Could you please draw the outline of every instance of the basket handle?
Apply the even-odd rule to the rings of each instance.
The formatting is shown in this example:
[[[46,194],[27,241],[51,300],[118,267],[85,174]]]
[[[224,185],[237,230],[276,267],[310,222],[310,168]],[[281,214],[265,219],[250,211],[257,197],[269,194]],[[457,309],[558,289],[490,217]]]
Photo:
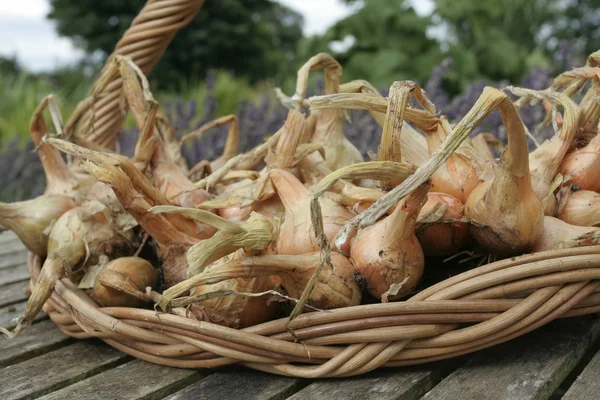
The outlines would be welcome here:
[[[187,25],[195,16],[203,4],[205,0],[148,0],[117,45],[103,68],[103,72],[117,54],[130,56],[136,65],[147,75],[159,60],[178,30]],[[108,149],[115,149],[121,126],[125,118],[123,94],[121,88],[121,80],[119,76],[108,85],[95,103],[86,110],[79,125],[76,135],[81,137],[85,134],[85,141],[91,142]],[[88,127],[93,121],[93,129]]]

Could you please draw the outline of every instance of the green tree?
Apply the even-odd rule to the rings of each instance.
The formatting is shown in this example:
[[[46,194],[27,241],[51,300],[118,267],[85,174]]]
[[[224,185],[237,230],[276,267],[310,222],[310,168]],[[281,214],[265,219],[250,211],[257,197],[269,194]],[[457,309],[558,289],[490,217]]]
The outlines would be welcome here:
[[[359,78],[369,79],[376,87],[389,86],[393,80],[410,79],[423,83],[429,75],[432,67],[441,61],[442,56],[439,44],[434,40],[427,37],[426,32],[431,23],[430,18],[418,16],[407,1],[363,0],[355,13],[339,21],[323,35],[306,39],[302,44],[300,54],[305,57],[319,51],[328,51],[344,66],[344,80]],[[351,43],[347,48],[337,51],[335,46],[337,41]],[[354,0],[347,3],[360,3]]]
[[[219,0],[206,2],[194,20],[177,34],[151,75],[164,87],[173,87],[183,79],[195,78],[204,79],[207,69],[223,69],[246,76],[253,81],[289,72],[297,43],[302,35],[302,16],[272,0]],[[47,18],[56,21],[59,34],[73,39],[76,44],[90,54],[99,54],[103,59],[112,52],[113,48],[144,4],[145,0],[78,0],[50,0],[51,10]]]
[[[513,0],[491,1],[469,0],[436,0],[436,7],[434,17],[445,36],[442,40],[443,45],[447,46],[449,54],[458,62],[453,73],[455,82],[465,83],[478,78],[497,80],[505,79],[516,82],[533,66],[551,66],[558,72],[570,67],[565,63],[564,50],[570,51],[575,55],[584,56],[600,48],[600,0]]]

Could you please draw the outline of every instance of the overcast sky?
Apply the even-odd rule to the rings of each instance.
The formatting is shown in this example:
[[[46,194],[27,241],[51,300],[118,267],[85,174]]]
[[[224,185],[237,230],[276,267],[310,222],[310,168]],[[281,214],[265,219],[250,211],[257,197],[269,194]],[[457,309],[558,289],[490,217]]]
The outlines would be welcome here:
[[[28,69],[32,71],[42,71],[51,69],[58,65],[70,63],[82,57],[82,53],[71,44],[70,40],[58,37],[52,22],[48,21],[45,17],[49,10],[48,0],[20,0],[14,1],[0,0],[0,54],[9,56],[16,55],[17,59]],[[350,14],[354,10],[338,0],[279,0],[283,3],[301,13],[305,19],[304,33],[308,35],[322,33],[338,20]],[[419,14],[431,12],[432,4],[431,0],[412,0]]]

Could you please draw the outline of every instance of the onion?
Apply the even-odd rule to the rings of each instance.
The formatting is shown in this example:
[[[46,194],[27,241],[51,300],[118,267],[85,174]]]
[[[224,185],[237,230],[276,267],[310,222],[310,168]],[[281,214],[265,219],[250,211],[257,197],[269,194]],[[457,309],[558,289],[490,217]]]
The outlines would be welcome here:
[[[452,196],[444,193],[429,192],[427,195],[427,200],[421,209],[417,220],[416,235],[425,254],[429,256],[445,256],[455,254],[463,248],[470,240],[470,233],[468,224],[463,220],[464,214],[464,206],[459,200]]]
[[[581,189],[593,191],[600,191],[600,135],[596,135],[585,147],[575,150],[565,156],[562,165],[561,172],[565,179],[565,183],[573,183],[578,185]]]
[[[212,198],[208,192],[202,189],[193,189],[193,184],[175,163],[171,159],[160,143],[156,148],[151,161],[152,174],[156,187],[168,198],[174,198],[175,203],[183,207],[194,207]]]
[[[109,275],[115,275],[124,281],[122,285],[131,284],[144,294],[146,287],[153,287],[156,285],[157,275],[153,266],[147,261],[138,257],[121,257],[111,261],[102,268],[98,274],[93,288],[89,297],[102,307],[139,307],[143,305],[144,301],[139,298],[118,289],[103,283],[103,279],[109,280]]]
[[[562,106],[564,110],[564,117],[561,122],[561,126],[553,137],[545,142],[529,155],[529,162],[531,174],[531,180],[533,189],[539,199],[543,199],[548,196],[548,192],[554,180],[560,169],[561,164],[573,142],[579,124],[580,116],[580,109],[569,97],[564,94],[546,91],[540,92],[533,90],[509,87],[508,90],[521,97],[517,103],[522,103],[528,100],[535,102],[543,101],[548,102]],[[550,196],[547,203],[545,214],[553,216],[556,208],[555,200],[555,196]]]
[[[40,277],[29,299],[23,316],[19,319],[18,324],[14,331],[13,336],[17,334],[32,321],[42,308],[45,301],[49,298],[57,280],[68,274],[74,280],[75,276],[80,275],[86,266],[97,264],[100,256],[104,256],[110,259],[126,255],[134,249],[134,239],[131,231],[117,231],[110,224],[104,212],[108,212],[104,206],[99,212],[97,202],[86,202],[80,207],[74,208],[66,212],[57,220],[50,233],[48,241],[48,255],[42,267]]]
[[[479,159],[476,150],[469,145],[463,144],[457,151],[450,156],[446,162],[431,177],[431,190],[435,192],[440,192],[449,194],[464,203],[471,193],[480,182],[478,174],[474,164]],[[430,154],[433,154],[452,131],[452,129],[446,117],[442,116],[436,130],[427,132],[427,143]]]
[[[214,284],[228,279],[276,276],[281,278],[283,288],[287,294],[298,300],[320,263],[320,256],[318,252],[308,254],[296,255],[266,255],[235,258],[218,267],[208,269],[204,272],[193,277],[166,291],[158,304],[163,309],[168,309],[172,299],[171,292],[183,292],[197,286],[202,285]],[[347,258],[338,253],[331,253],[331,266],[324,268],[319,276],[318,281],[308,300],[308,304],[319,309],[328,309],[352,306],[360,304],[361,296],[361,291],[354,279],[355,269]]]
[[[207,296],[208,298],[199,302],[193,303],[189,306],[189,310],[196,319],[203,320],[235,328],[242,328],[255,325],[272,319],[279,310],[278,303],[272,296],[267,294],[252,296],[254,294],[276,290],[280,285],[280,279],[274,276],[263,276],[255,278],[235,278],[208,285],[199,285],[192,289],[192,296]],[[248,255],[242,250],[240,250],[230,256],[221,259],[206,268],[207,272],[213,271],[234,259],[239,259]],[[225,294],[213,297],[210,295],[219,292]]]
[[[367,289],[372,295],[385,301],[398,299],[408,295],[416,286],[422,277],[424,266],[424,255],[414,230],[417,217],[421,208],[425,201],[429,184],[419,187],[403,201],[402,207],[398,207],[388,216],[374,224],[359,231],[351,243],[351,257],[358,272],[365,283]]]
[[[303,254],[319,250],[319,246],[311,228],[310,209],[310,193],[295,176],[285,170],[271,170],[269,175],[285,208],[284,220],[280,228],[279,237],[276,244],[276,253],[281,254]],[[352,218],[355,214],[343,206],[326,197],[321,197],[319,201],[322,209],[325,236],[330,241],[348,220]],[[349,248],[345,246],[341,251],[348,252]]]
[[[47,256],[48,234],[47,229],[53,223],[63,214],[67,211],[75,207],[75,203],[71,197],[60,195],[47,194],[31,200],[6,204],[8,203],[0,203],[0,224],[6,228],[12,230],[20,239],[28,250],[41,257]]]
[[[600,194],[586,190],[582,190],[569,193],[561,203],[557,215],[558,218],[570,224],[580,226],[600,226]]]
[[[508,137],[508,144],[503,153],[498,164],[492,172],[491,178],[479,184],[469,196],[465,204],[465,215],[471,224],[471,233],[478,242],[492,252],[505,255],[519,254],[530,250],[541,230],[543,210],[542,202],[537,196],[532,187],[529,166],[526,136],[523,124],[515,107],[506,95],[502,93],[502,99],[498,107],[504,123]],[[486,88],[485,91],[496,91],[496,89]]]
[[[541,233],[535,243],[532,250],[535,252],[550,250],[596,245],[600,244],[600,228],[594,227],[584,227],[572,225],[557,218],[545,216],[543,220],[543,228]]]
[[[87,164],[88,170],[101,181],[111,185],[119,201],[128,212],[157,243],[163,260],[163,269],[166,286],[170,286],[182,281],[187,275],[188,265],[186,257],[187,251],[193,244],[197,243],[199,239],[189,235],[177,228],[183,217],[184,223],[191,222],[205,233],[201,237],[210,237],[214,233],[214,229],[203,224],[199,225],[194,221],[177,214],[157,215],[148,211],[155,204],[143,194],[137,191],[128,177],[114,166],[107,164],[98,167],[92,164]]]

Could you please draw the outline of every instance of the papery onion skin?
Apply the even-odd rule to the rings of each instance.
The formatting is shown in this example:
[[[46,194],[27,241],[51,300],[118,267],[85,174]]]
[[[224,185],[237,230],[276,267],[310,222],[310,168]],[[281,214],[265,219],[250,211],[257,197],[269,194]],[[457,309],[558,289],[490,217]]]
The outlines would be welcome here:
[[[366,288],[371,295],[380,298],[389,291],[392,285],[401,285],[400,289],[388,297],[389,300],[396,300],[406,296],[415,288],[422,276],[424,268],[424,254],[414,230],[418,213],[426,198],[427,187],[423,185],[401,202],[402,206],[395,209],[393,213],[378,222],[359,231],[351,242],[351,258],[357,271],[366,284]]]
[[[580,226],[600,226],[600,194],[592,191],[584,190],[580,190],[569,194],[565,202],[561,204],[560,208],[557,215],[558,218],[570,224]]]
[[[572,225],[557,218],[546,216],[543,221],[543,228],[542,232],[539,236],[534,245],[532,251],[536,252],[568,248],[596,245],[600,244],[600,228],[594,227],[585,227]]]
[[[514,105],[507,96],[499,105],[499,110],[505,126],[508,138],[508,143],[491,177],[478,185],[469,196],[465,204],[465,215],[471,224],[471,233],[475,240],[491,252],[508,256],[530,251],[542,228],[543,203],[533,190],[529,166],[529,158],[526,135],[523,123]]]
[[[336,252],[331,252],[331,261],[333,268],[326,266],[321,272],[317,283],[308,299],[308,304],[319,309],[329,309],[346,307],[359,305],[361,301],[361,291],[355,280],[355,269],[351,262],[346,257],[341,254]],[[300,298],[309,280],[320,261],[319,253],[313,253],[305,257],[314,259],[310,267],[296,269],[293,275],[284,273],[280,274],[283,281],[283,286],[288,295],[296,299]]]
[[[293,255],[311,253],[320,249],[315,237],[310,216],[310,193],[295,176],[285,170],[272,170],[270,174],[278,193],[285,208],[285,215],[276,244],[276,250],[278,254]],[[322,196],[319,200],[321,207],[323,218],[325,234],[328,240],[332,240],[346,222],[356,215],[343,206],[337,203],[326,196]],[[340,250],[349,252],[349,243]]]
[[[143,305],[144,301],[136,297],[105,285],[101,283],[99,279],[105,270],[109,270],[117,272],[123,275],[124,279],[128,280],[142,292],[145,292],[145,287],[155,287],[157,278],[156,272],[153,266],[148,261],[138,257],[121,257],[111,261],[106,265],[102,269],[99,273],[89,297],[102,307],[139,307]]]
[[[584,147],[567,154],[562,163],[561,173],[565,178],[565,183],[572,183],[576,184],[582,189],[596,192],[600,191],[600,135],[596,135],[588,145]]]
[[[434,222],[417,223],[416,234],[424,253],[429,256],[446,256],[455,254],[467,245],[470,239],[470,232],[468,224],[463,221],[464,213],[464,206],[459,200],[452,196],[445,193],[429,192],[427,196],[428,198],[421,210],[419,215],[419,219],[428,213],[431,213],[435,207],[441,206],[445,206],[445,212]]]
[[[60,195],[44,195],[34,199],[15,203],[0,203],[0,224],[6,228],[12,230],[19,238],[28,250],[41,257],[47,256],[48,240],[48,235],[47,228],[62,215],[69,210],[75,207],[75,202],[71,197]]]
[[[464,156],[459,154],[453,154],[441,168],[433,174],[431,178],[431,190],[435,192],[440,192],[448,194],[456,198],[463,204],[471,193],[480,182],[478,175],[471,161]]]

